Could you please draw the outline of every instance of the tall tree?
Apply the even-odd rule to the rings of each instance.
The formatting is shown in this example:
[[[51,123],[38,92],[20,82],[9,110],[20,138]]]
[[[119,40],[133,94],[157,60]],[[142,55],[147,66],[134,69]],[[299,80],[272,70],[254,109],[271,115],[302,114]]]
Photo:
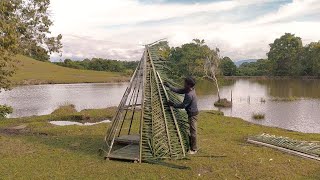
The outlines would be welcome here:
[[[211,50],[211,51],[210,55],[206,58],[206,63],[205,61],[204,67],[205,77],[206,77],[214,82],[217,89],[218,100],[220,103],[221,98],[220,96],[220,92],[218,80],[216,77],[220,72],[219,73],[219,68],[221,59],[219,53],[220,51],[217,47],[216,50]]]
[[[174,71],[175,75],[179,77],[188,75],[199,76],[204,76],[203,67],[207,57],[211,54],[211,49],[206,45],[205,44],[204,40],[201,40],[195,39],[190,43],[184,44],[180,47],[171,48],[171,52],[169,58],[171,66],[171,67]]]
[[[231,76],[236,75],[237,69],[237,68],[233,61],[228,57],[223,57],[221,61],[220,66],[221,73],[225,76]]]
[[[296,37],[294,34],[286,33],[282,36],[281,37],[276,39],[273,43],[270,44],[270,50],[267,54],[268,58],[271,62],[273,71],[273,74],[278,76],[295,75],[300,75],[302,69],[301,67],[301,63],[299,60],[299,55],[302,50],[302,42],[300,37]]]
[[[312,42],[304,47],[303,50],[303,51],[300,57],[303,65],[303,75],[314,76],[320,76],[320,41],[316,42]]]
[[[1,0],[0,3],[0,89],[8,89],[10,86],[10,82],[9,77],[13,75],[15,70],[14,56],[18,53],[25,53],[33,51],[34,45],[43,47],[48,53],[58,52],[62,46],[61,41],[62,36],[52,37],[47,36],[50,34],[49,28],[52,24],[52,22],[49,18],[48,9],[50,2],[49,0]]]

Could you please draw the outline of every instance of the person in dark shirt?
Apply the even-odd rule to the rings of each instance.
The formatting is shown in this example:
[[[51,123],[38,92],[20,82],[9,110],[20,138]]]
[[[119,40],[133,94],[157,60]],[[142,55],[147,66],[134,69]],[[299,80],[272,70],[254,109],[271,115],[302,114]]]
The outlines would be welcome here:
[[[183,102],[179,104],[176,104],[170,101],[168,103],[169,105],[174,107],[175,108],[183,109],[183,108],[187,111],[190,128],[190,147],[189,154],[196,154],[198,149],[197,144],[197,116],[199,112],[198,110],[197,103],[197,98],[194,86],[195,86],[196,83],[193,77],[186,77],[184,83],[184,88],[177,88],[172,86],[166,82],[164,84],[172,91],[176,93],[182,94],[186,94],[185,95]]]

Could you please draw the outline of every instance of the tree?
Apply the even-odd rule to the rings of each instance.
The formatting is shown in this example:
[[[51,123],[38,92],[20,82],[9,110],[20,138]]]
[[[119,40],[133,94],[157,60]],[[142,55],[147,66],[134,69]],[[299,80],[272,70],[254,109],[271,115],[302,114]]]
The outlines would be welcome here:
[[[218,99],[219,102],[221,100],[220,95],[220,91],[218,81],[216,77],[217,74],[219,74],[219,70],[220,60],[221,59],[219,54],[219,50],[217,47],[216,50],[212,50],[210,55],[206,58],[206,63],[205,61],[204,67],[205,77],[206,77],[214,82],[217,89]]]
[[[238,69],[237,70],[237,75],[240,76],[266,76],[271,75],[270,72],[270,61],[266,59],[260,59],[255,62],[249,62],[251,63],[246,62],[240,65]]]
[[[211,50],[206,44],[205,46],[204,40],[201,40],[195,39],[190,43],[184,44],[180,47],[171,48],[171,52],[169,58],[170,66],[176,76],[179,77],[191,75],[194,76],[198,76],[200,77],[205,75],[203,71],[203,67],[207,57],[211,54]]]
[[[47,50],[41,47],[34,44],[35,45],[29,46],[31,47],[27,50],[29,51],[23,52],[23,54],[37,60],[42,61],[49,61],[50,57]]]
[[[48,12],[49,0],[1,0],[0,3],[0,89],[7,90],[10,86],[11,83],[9,77],[13,75],[15,71],[15,63],[14,56],[18,53],[28,54],[34,50],[34,45],[44,47],[49,53],[58,52],[62,46],[61,41],[62,36],[60,34],[56,37],[47,37],[50,33],[49,29],[53,22],[49,18]]]
[[[302,50],[302,42],[300,37],[296,37],[294,34],[286,33],[282,36],[281,37],[276,39],[271,45],[270,43],[270,50],[267,54],[268,58],[271,62],[272,65],[273,75],[281,76],[292,75],[300,75],[302,70],[301,66],[301,62],[299,60],[299,55]]]
[[[233,61],[228,57],[223,57],[221,61],[220,66],[221,73],[225,76],[232,76],[236,75],[237,69],[237,68]]]
[[[312,42],[304,47],[303,50],[303,51],[300,57],[303,65],[303,75],[316,76],[320,76],[320,41],[318,42]]]

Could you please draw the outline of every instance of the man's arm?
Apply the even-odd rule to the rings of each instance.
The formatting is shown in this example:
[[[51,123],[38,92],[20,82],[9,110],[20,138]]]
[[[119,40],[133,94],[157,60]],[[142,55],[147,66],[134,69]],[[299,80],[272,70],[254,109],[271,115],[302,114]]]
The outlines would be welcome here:
[[[192,97],[191,99],[190,95],[186,94],[184,99],[182,103],[178,104],[173,104],[172,103],[173,107],[180,109],[186,108],[192,101]]]
[[[172,91],[179,94],[184,94],[185,92],[186,91],[182,88],[177,88],[170,85],[169,83],[165,82],[164,85],[166,86]]]

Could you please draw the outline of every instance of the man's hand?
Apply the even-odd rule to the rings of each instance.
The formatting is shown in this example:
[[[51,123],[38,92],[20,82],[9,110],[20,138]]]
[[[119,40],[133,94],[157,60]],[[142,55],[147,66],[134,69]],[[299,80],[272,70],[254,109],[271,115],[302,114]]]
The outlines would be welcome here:
[[[171,101],[169,101],[166,103],[170,106],[173,106],[175,104]]]
[[[164,86],[169,87],[170,87],[170,86],[168,82],[164,82]]]

